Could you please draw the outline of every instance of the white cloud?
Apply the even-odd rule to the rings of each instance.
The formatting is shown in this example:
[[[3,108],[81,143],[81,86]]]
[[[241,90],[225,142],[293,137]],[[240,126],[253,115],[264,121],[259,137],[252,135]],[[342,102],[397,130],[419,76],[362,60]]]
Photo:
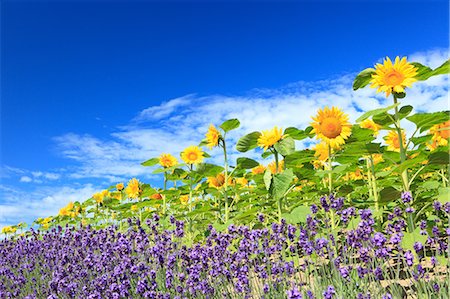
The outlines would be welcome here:
[[[391,104],[392,99],[386,99],[383,94],[376,94],[374,89],[366,88],[354,92],[351,87],[355,73],[337,78],[315,82],[295,82],[277,89],[255,89],[244,95],[228,96],[223,95],[197,96],[192,94],[173,99],[156,106],[149,107],[140,112],[127,125],[119,127],[109,136],[98,136],[69,133],[54,138],[61,156],[74,162],[74,166],[61,171],[31,171],[9,167],[2,167],[1,177],[19,176],[23,182],[33,179],[33,182],[69,179],[74,182],[84,179],[102,179],[104,184],[125,181],[134,176],[151,180],[151,170],[139,164],[147,159],[158,156],[161,152],[167,152],[177,155],[182,149],[191,144],[198,144],[203,138],[210,123],[217,125],[230,118],[238,118],[241,122],[241,127],[227,135],[227,139],[231,161],[235,161],[238,155],[234,149],[236,141],[243,135],[253,131],[271,128],[276,125],[285,128],[291,126],[302,128],[308,126],[317,109],[326,106],[338,106],[350,115],[353,122],[362,112]],[[54,214],[70,200],[84,200],[97,190],[91,185],[83,185],[76,187],[49,188],[43,186],[33,192],[16,194],[12,187],[0,186],[0,191],[14,195],[11,199],[0,205],[0,223],[13,223],[27,219]],[[449,76],[437,76],[425,82],[419,82],[407,91],[408,96],[401,103],[414,106],[416,111],[436,111],[449,109],[448,94]],[[409,60],[422,62],[433,67],[439,66],[448,57],[447,50],[434,50],[429,52],[417,53],[409,56]],[[222,157],[217,148],[210,152],[216,162],[220,162]],[[405,122],[404,125],[409,133],[414,126]],[[251,157],[258,157],[254,150],[244,155]]]
[[[89,135],[67,134],[56,138],[62,155],[79,163],[71,177],[78,178],[92,177],[107,178],[112,181],[122,178],[137,176],[145,176],[149,173],[148,169],[139,165],[143,161],[149,158],[158,156],[161,152],[169,152],[176,155],[187,145],[200,143],[210,123],[217,125],[229,118],[238,118],[241,122],[241,127],[227,136],[230,148],[234,150],[234,145],[240,137],[249,132],[270,128],[276,125],[285,128],[291,126],[302,128],[307,127],[318,108],[325,106],[338,106],[350,115],[353,122],[362,112],[391,104],[392,98],[385,99],[384,94],[376,94],[374,89],[366,88],[353,92],[352,87],[353,74],[330,80],[315,82],[295,82],[278,89],[256,89],[244,96],[234,96],[214,95],[198,97],[192,94],[167,101],[157,106],[152,106],[140,112],[136,118],[131,121],[129,125],[120,127],[118,131],[103,139]],[[435,111],[448,109],[448,76],[439,76],[424,82],[416,83],[413,88],[409,89],[407,98],[401,103],[414,106],[417,111]],[[410,58],[435,67],[441,64],[447,57],[446,51],[434,50],[430,52],[413,54]],[[409,132],[413,124],[404,124]],[[236,152],[231,151],[231,158],[236,158]],[[253,157],[255,153],[247,153]]]
[[[99,190],[90,184],[87,184],[76,187],[71,186],[53,187],[42,187],[31,192],[20,191],[14,188],[8,186],[0,185],[0,190],[2,193],[2,203],[0,203],[0,226],[13,225],[22,222],[26,222],[30,224],[39,217],[46,217],[52,215],[56,215],[61,207],[65,206],[69,201],[83,201]]]
[[[27,176],[23,176],[20,178],[20,182],[30,182],[33,180],[29,177]]]

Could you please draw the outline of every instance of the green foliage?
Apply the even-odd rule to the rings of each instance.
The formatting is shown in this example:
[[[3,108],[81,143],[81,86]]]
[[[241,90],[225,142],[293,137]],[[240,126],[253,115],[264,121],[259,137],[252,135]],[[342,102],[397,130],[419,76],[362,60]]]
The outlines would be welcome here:
[[[261,135],[261,133],[259,132],[252,132],[240,138],[236,146],[236,149],[240,152],[246,152],[257,147],[257,143],[258,139]]]
[[[369,84],[373,74],[375,74],[375,69],[371,68],[367,68],[359,73],[354,80],[353,85],[353,90],[355,90],[355,91],[368,85]]]
[[[240,121],[237,119],[229,119],[221,124],[220,127],[221,128],[225,131],[223,132],[228,132],[237,128],[240,126]]]

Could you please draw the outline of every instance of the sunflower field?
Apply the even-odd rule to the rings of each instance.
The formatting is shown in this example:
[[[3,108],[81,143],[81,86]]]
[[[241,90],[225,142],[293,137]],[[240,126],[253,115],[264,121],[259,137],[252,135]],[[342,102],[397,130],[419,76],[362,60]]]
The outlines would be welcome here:
[[[164,153],[141,163],[163,179],[163,186],[156,187],[133,178],[126,182],[120,182],[82,202],[72,202],[60,209],[59,214],[37,219],[28,229],[24,223],[3,228],[4,239],[0,240],[0,298],[266,298],[384,298],[450,298],[450,210],[449,159],[450,121],[449,111],[412,114],[413,107],[408,105],[407,88],[419,81],[450,73],[450,60],[435,69],[398,57],[364,70],[354,78],[353,90],[370,87],[392,99],[392,105],[362,113],[354,124],[349,122],[349,116],[338,107],[323,107],[313,116],[309,128],[291,127],[249,132],[235,144],[229,144],[227,134],[241,125],[238,119],[230,119],[220,124],[211,124],[203,140],[186,148],[180,154]],[[207,162],[212,148],[221,148],[220,165]],[[232,148],[243,154],[233,162],[227,156]],[[415,125],[414,132],[406,132],[402,126],[406,121]],[[300,141],[308,141],[314,146],[299,150]],[[258,160],[245,156],[255,152],[261,155]]]

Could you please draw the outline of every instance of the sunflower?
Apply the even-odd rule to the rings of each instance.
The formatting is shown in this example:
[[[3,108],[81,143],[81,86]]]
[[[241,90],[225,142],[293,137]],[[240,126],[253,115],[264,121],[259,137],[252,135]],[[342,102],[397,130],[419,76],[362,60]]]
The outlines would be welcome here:
[[[181,157],[184,162],[191,165],[194,164],[198,164],[202,162],[204,158],[204,154],[202,150],[197,146],[189,146],[181,153]]]
[[[58,215],[61,216],[68,216],[70,212],[66,207],[64,207],[60,209]]]
[[[376,165],[379,163],[384,161],[383,156],[382,154],[372,154],[372,156],[373,164]]]
[[[221,137],[221,136],[220,132],[216,129],[214,125],[211,124],[206,135],[207,146],[211,149],[219,144],[219,140]]]
[[[116,190],[118,191],[122,191],[124,188],[124,184],[122,183],[118,183],[116,186]]]
[[[235,178],[235,183],[239,185],[244,186],[248,185],[248,181],[247,179],[243,177],[238,177],[240,178]]]
[[[329,151],[328,144],[325,142],[321,142],[317,144],[313,148],[314,152],[315,150],[314,156],[318,158],[318,160],[323,161],[324,161],[328,160],[329,156]],[[335,149],[331,148],[332,153],[336,152],[335,151]],[[337,150],[341,148],[336,148],[336,150]]]
[[[433,142],[438,146],[444,146],[448,145],[448,140],[450,136],[450,120],[441,124],[435,125],[434,126],[430,128],[430,134],[433,134],[432,139]]]
[[[16,232],[16,228],[11,226],[6,226],[2,228],[2,233],[6,234],[9,233],[14,233]]]
[[[225,175],[222,173],[220,173],[214,177],[208,177],[207,180],[208,184],[209,182],[209,187],[215,188],[218,189],[224,186],[225,182]]]
[[[99,204],[103,202],[104,196],[102,193],[103,192],[97,192],[99,193],[95,193],[93,196],[93,198],[96,202],[97,203]]]
[[[133,205],[130,207],[131,211],[136,212],[138,209],[137,205]]]
[[[354,171],[355,172],[351,172],[349,173],[350,179],[351,180],[362,180],[364,178],[363,174],[359,168]]]
[[[159,200],[163,199],[163,198],[162,194],[158,193],[155,193],[151,195],[150,198],[152,199]]]
[[[128,183],[127,188],[126,186],[125,191],[128,197],[133,199],[138,198],[141,192],[140,185],[139,187],[139,182],[136,178],[132,178]]]
[[[351,124],[348,122],[349,116],[336,107],[329,108],[325,107],[322,111],[320,108],[316,116],[316,117],[311,118],[315,121],[311,123],[313,129],[311,132],[316,134],[316,139],[321,139],[328,144],[333,148],[337,148],[341,145],[345,143],[345,139],[349,137],[351,133]]]
[[[371,83],[370,88],[377,88],[377,92],[385,92],[387,97],[393,92],[400,93],[404,92],[404,87],[411,87],[412,83],[416,82],[418,80],[414,77],[417,76],[417,68],[413,65],[407,62],[407,58],[405,57],[401,58],[397,56],[394,63],[394,65],[388,56],[384,61],[383,64],[375,64],[375,74],[372,75]]]
[[[381,127],[381,126],[377,124],[371,119],[367,119],[363,121],[358,125],[362,128],[369,129],[373,131],[374,131],[374,136],[377,136],[379,131]]]
[[[182,195],[181,194],[180,199],[181,204],[186,205],[188,204],[189,200],[189,195]]]
[[[282,133],[282,129],[276,126],[271,130],[264,130],[262,131],[260,136],[257,141],[257,144],[266,151],[269,147],[271,147],[281,140],[285,137]]]
[[[159,164],[165,168],[171,167],[175,166],[178,162],[176,158],[172,155],[170,154],[166,154],[164,153],[159,156]]]
[[[399,137],[397,131],[391,130],[385,138],[385,140],[388,146],[387,149],[389,151],[393,151],[400,152],[400,146]],[[402,142],[404,149],[406,146],[406,136],[404,131],[402,129]]]
[[[284,160],[280,160],[278,164],[278,170],[276,169],[276,165],[275,161],[272,162],[268,164],[267,168],[269,169],[272,174],[281,173],[283,169],[284,165]]]
[[[260,174],[264,173],[265,169],[265,166],[260,164],[261,165],[255,166],[257,167],[252,168],[251,172],[256,175],[256,174]]]
[[[430,140],[430,141],[426,143],[426,146],[428,150],[433,151],[437,149],[439,145],[436,141]]]

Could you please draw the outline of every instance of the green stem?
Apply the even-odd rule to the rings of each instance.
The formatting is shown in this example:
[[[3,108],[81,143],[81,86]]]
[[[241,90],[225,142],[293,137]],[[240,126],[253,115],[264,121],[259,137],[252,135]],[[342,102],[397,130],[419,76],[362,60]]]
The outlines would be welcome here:
[[[328,172],[329,170],[328,176],[329,186],[328,184],[329,191],[329,195],[331,195],[333,191],[332,178],[332,151],[331,146],[332,145],[328,144]],[[334,213],[332,209],[330,209],[331,219],[331,229],[334,230],[335,226],[335,220]]]
[[[282,214],[282,199],[281,197],[277,200],[278,214],[278,220],[281,224]],[[275,174],[277,174],[279,169],[279,161],[278,152],[274,149],[273,148],[275,159]]]
[[[369,170],[371,178],[372,184],[372,188],[375,201],[375,206],[377,213],[379,210],[379,197],[377,188],[375,171],[373,159],[373,156],[371,155],[370,154],[368,162],[370,167],[370,170]]]
[[[328,189],[329,187],[329,194],[331,194],[333,190],[332,181],[332,172],[331,174],[332,168],[332,155],[331,146],[332,145],[328,144],[328,166],[329,174],[328,172],[329,183]]]
[[[406,160],[406,149],[403,144],[402,130],[400,124],[400,120],[399,115],[398,106],[395,106],[394,110],[395,112],[394,117],[395,115],[395,126],[397,131],[400,150],[400,155],[401,163],[403,164]],[[404,188],[405,191],[409,191],[409,189],[408,168],[406,167],[402,172],[401,176]],[[397,104],[397,97],[394,92],[393,94],[394,104]]]
[[[223,149],[224,153],[224,172],[225,170],[224,179],[225,179],[224,184],[224,193],[225,211],[225,223],[227,223],[229,218],[229,214],[228,197],[227,190],[228,192],[228,165],[227,152],[225,140],[225,135],[224,133],[224,137],[222,140]]]
[[[190,173],[189,174],[189,182],[190,180],[189,189],[189,212],[192,212],[193,207],[192,206],[192,184],[193,186],[192,177],[193,166],[191,163],[189,166]],[[192,220],[190,216],[189,219],[189,231],[192,238]]]
[[[162,195],[163,199],[163,214],[165,217],[166,211],[166,198],[165,194]],[[164,191],[166,191],[167,185],[167,174],[168,173],[164,172]]]

